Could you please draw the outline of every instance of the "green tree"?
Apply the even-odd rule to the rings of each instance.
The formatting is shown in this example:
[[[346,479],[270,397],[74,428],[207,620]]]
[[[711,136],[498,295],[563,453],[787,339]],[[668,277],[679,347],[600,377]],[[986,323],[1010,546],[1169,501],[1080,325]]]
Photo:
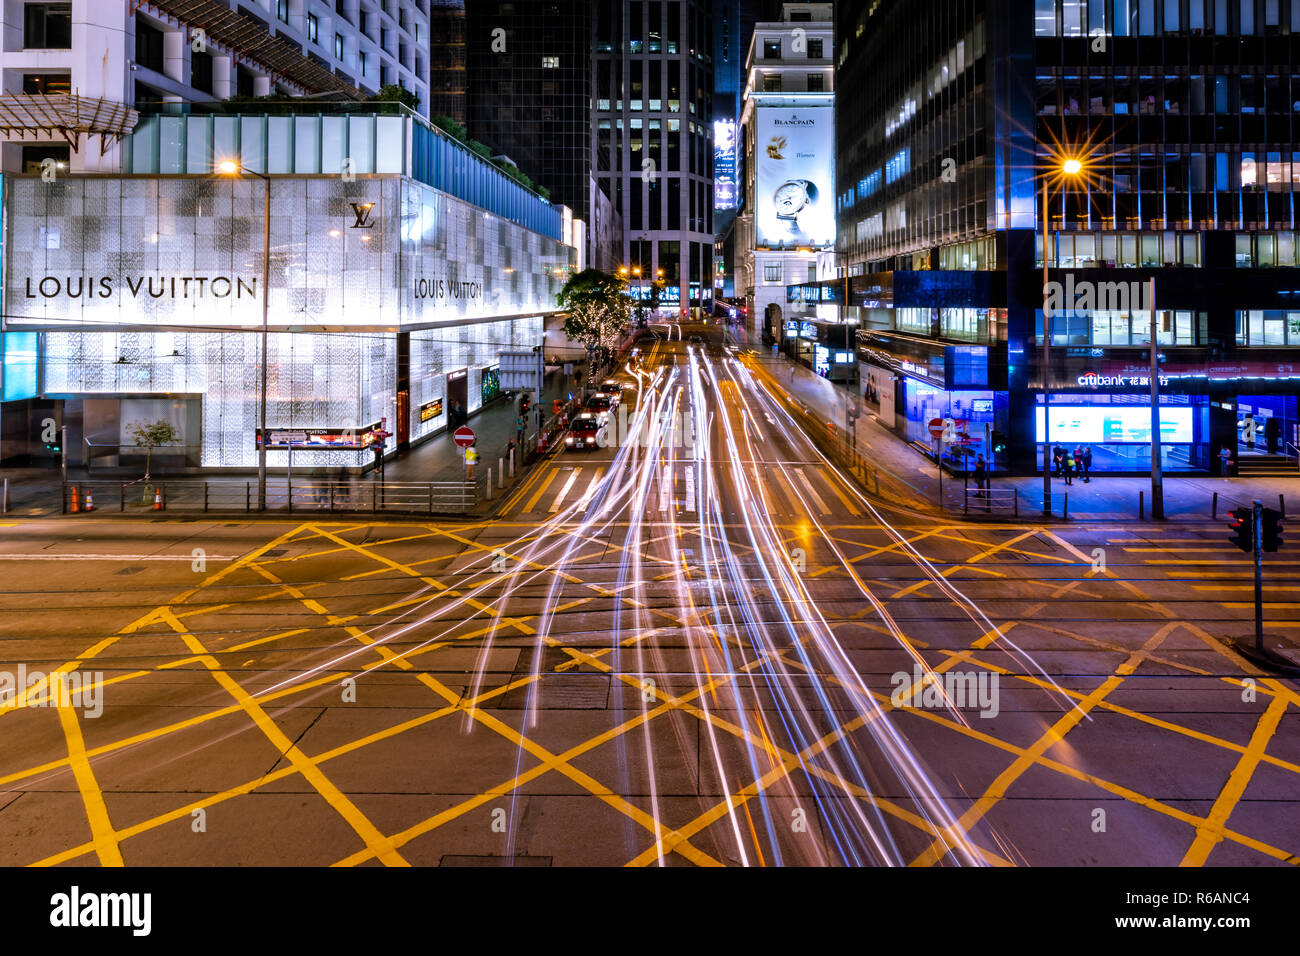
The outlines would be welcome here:
[[[159,446],[178,443],[180,439],[180,433],[171,423],[165,420],[159,420],[150,424],[136,423],[130,427],[130,434],[135,440],[136,447],[146,447],[146,462],[145,479],[150,478],[151,453],[153,448]]]
[[[378,92],[370,97],[370,102],[395,102],[415,111],[419,104],[419,98],[417,94],[397,84],[388,84],[380,88]]]
[[[563,331],[569,338],[586,346],[589,358],[588,383],[595,377],[596,349],[603,347],[612,347],[626,328],[631,315],[631,301],[626,292],[626,281],[596,268],[589,268],[571,277],[557,296],[558,305],[569,313],[563,324]]]

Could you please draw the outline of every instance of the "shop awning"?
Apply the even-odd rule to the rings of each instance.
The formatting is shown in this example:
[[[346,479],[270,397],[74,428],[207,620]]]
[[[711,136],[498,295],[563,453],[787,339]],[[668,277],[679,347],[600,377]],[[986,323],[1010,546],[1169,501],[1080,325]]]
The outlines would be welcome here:
[[[29,133],[34,136],[58,134],[77,152],[81,135],[100,136],[100,155],[135,127],[140,114],[125,104],[111,100],[66,94],[7,94],[0,97],[0,133],[24,137]]]
[[[367,98],[362,92],[336,75],[327,68],[306,57],[296,45],[272,34],[264,23],[213,0],[133,0],[132,11],[142,9],[163,19],[169,19],[192,29],[202,29],[208,41],[256,63],[311,93],[335,92],[357,101]]]

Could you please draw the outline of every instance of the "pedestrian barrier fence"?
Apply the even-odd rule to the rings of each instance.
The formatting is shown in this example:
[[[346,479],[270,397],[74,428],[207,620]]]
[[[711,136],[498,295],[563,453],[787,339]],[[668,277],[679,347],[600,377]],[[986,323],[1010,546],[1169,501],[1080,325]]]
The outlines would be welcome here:
[[[266,482],[266,512],[313,513],[469,514],[483,497],[479,482],[294,481],[279,479]],[[80,504],[93,495],[98,509],[125,512],[155,510],[178,512],[258,512],[259,489],[257,480],[159,480],[123,482],[88,480],[62,483],[62,513],[85,511]]]

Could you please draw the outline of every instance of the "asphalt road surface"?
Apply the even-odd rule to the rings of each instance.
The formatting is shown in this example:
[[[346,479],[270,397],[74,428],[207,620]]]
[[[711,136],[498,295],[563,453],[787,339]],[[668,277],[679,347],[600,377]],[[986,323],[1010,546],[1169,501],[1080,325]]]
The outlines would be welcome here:
[[[1226,642],[1254,634],[1250,559],[1229,545],[1225,525],[962,523],[876,502],[839,474],[798,430],[775,387],[744,357],[713,342],[691,343],[689,326],[622,375],[627,387],[606,448],[558,454],[516,489],[496,520],[456,522],[127,520],[89,515],[9,523],[0,537],[0,728],[0,863],[11,865],[1099,865],[1293,865],[1300,861],[1300,699],[1296,682],[1265,675]],[[1288,550],[1266,558],[1268,631],[1293,637],[1300,622],[1300,561]],[[25,685],[8,701],[3,674]]]

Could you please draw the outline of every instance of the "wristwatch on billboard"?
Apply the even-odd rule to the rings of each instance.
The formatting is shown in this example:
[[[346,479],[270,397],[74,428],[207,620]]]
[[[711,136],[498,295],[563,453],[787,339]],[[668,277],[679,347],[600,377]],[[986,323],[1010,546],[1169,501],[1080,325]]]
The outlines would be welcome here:
[[[817,200],[818,192],[816,186],[810,181],[803,179],[788,180],[776,189],[774,196],[777,219],[789,221],[792,231],[797,231],[797,216],[805,209]]]

